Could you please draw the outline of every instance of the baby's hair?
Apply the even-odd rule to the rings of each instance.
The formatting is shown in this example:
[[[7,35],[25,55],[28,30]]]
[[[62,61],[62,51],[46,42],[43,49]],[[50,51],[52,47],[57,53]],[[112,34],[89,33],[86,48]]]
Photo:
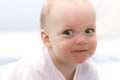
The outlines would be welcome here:
[[[46,20],[50,12],[51,4],[52,4],[52,0],[47,0],[43,6],[42,8],[40,22],[41,20],[41,29],[43,29],[46,25]],[[53,0],[53,1],[54,1],[55,0]]]
[[[60,1],[67,1],[71,2],[72,1],[77,1],[75,0],[46,0],[45,4],[43,5],[40,17],[41,29],[44,29],[47,25],[48,24],[47,21],[50,17],[49,18],[50,14],[49,16],[51,9],[51,8],[54,4],[55,2]],[[87,1],[85,0],[78,0],[81,1]]]

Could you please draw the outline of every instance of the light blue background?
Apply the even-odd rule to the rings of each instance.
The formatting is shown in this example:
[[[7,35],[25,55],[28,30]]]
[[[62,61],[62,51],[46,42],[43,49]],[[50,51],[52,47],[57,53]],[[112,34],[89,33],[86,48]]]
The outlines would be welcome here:
[[[15,32],[20,31],[39,31],[39,20],[41,7],[44,1],[42,0],[0,0],[0,31],[17,31]]]

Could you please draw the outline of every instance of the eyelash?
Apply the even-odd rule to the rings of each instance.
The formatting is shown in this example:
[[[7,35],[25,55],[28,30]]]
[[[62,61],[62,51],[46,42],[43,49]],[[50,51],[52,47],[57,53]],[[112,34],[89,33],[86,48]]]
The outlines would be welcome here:
[[[93,33],[96,31],[94,29],[90,28],[89,28],[84,31],[88,34]],[[91,30],[91,31],[90,32],[90,30]]]
[[[63,34],[68,35],[74,34],[73,33],[73,31],[71,30],[65,30]]]
[[[92,28],[89,28],[85,30],[85,33],[90,34],[94,33],[96,31]],[[68,36],[73,34],[73,31],[70,29],[66,30],[62,33],[65,35],[69,35]]]

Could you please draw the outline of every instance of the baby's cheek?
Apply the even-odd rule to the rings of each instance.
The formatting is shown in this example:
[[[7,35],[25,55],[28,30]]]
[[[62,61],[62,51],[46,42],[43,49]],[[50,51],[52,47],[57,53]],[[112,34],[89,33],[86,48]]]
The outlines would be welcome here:
[[[69,49],[69,44],[66,43],[68,42],[60,42],[58,47],[60,51],[63,51],[61,52],[66,53]]]
[[[91,38],[93,39],[89,39],[89,44],[90,54],[93,54],[95,52],[97,44],[97,42],[95,38]]]
[[[97,44],[95,42],[91,44],[91,54],[94,54],[95,53],[96,47]]]

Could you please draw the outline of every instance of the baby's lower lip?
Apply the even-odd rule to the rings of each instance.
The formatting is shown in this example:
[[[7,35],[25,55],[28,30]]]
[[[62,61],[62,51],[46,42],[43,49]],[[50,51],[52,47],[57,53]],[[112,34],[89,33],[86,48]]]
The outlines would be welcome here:
[[[77,52],[82,53],[83,52],[87,52],[89,50],[74,50],[71,52]]]

